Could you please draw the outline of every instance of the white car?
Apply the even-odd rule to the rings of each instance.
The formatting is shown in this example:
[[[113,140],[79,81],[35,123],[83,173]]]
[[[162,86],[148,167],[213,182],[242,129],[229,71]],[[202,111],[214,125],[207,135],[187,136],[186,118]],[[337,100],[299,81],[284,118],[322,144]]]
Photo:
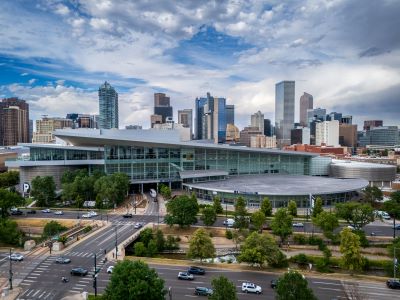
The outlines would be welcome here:
[[[15,261],[23,261],[24,257],[24,256],[18,253],[13,253],[9,256],[10,260]]]
[[[194,279],[194,276],[191,274],[187,272],[179,272],[178,275],[178,279],[185,280],[190,280],[190,281]]]
[[[93,217],[89,214],[82,214],[82,218],[90,218]]]
[[[63,215],[63,211],[55,211],[54,214],[57,215]]]
[[[235,220],[233,219],[227,219],[223,221],[223,225],[227,226],[228,227],[233,227],[235,223]]]
[[[244,282],[243,284],[242,282],[242,292],[248,293],[252,293],[261,294],[262,292],[262,288],[259,286],[253,283],[248,282]]]
[[[352,230],[355,230],[355,227],[351,226],[353,225],[349,225],[346,227]]]
[[[300,227],[304,227],[304,224],[300,222],[296,223],[293,223],[292,226],[294,227],[298,227],[296,228]]]
[[[110,274],[113,272],[114,266],[109,266],[107,269],[107,273]]]
[[[90,211],[88,214],[92,217],[94,217],[98,215],[95,211]]]
[[[138,224],[137,222],[134,226],[135,229],[140,229],[143,225],[143,224],[138,222]]]
[[[49,213],[52,211],[49,209],[43,209],[42,212],[45,213]]]

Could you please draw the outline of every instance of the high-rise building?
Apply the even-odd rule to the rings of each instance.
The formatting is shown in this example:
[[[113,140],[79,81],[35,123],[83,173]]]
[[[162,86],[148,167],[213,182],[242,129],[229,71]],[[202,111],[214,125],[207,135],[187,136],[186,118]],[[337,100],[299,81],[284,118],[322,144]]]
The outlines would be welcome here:
[[[193,122],[193,116],[192,118],[193,113],[192,109],[184,109],[182,110],[178,110],[178,124],[182,124],[185,128],[190,128],[191,135],[192,134]]]
[[[274,134],[273,127],[270,119],[264,119],[264,135],[267,136],[273,136]]]
[[[33,121],[31,118],[29,121],[29,135],[28,142],[30,143],[32,142],[33,132]]]
[[[364,121],[364,125],[363,129],[366,130],[370,130],[372,128],[378,127],[382,127],[383,125],[383,120],[366,120]]]
[[[77,126],[75,127],[82,128],[96,128],[96,124],[95,117],[94,115],[84,114],[79,114],[79,115],[76,121]]]
[[[258,127],[252,127],[248,126],[250,127],[246,127],[241,131],[240,132],[240,143],[245,145],[248,147],[252,146],[251,145],[251,136],[263,135],[262,134]]]
[[[290,132],[294,125],[295,93],[295,81],[283,81],[276,84],[275,89],[275,130],[278,147],[282,147],[290,144]]]
[[[341,146],[351,147],[351,148],[355,149],[357,146],[357,125],[347,124],[340,124],[339,127],[339,142]]]
[[[17,98],[5,98],[0,103],[0,146],[11,146],[16,145],[19,143],[29,143],[29,104],[24,100]]]
[[[299,128],[292,129],[291,132],[291,143],[292,145],[297,144],[310,144],[310,128],[306,127],[297,127]]]
[[[55,141],[54,132],[56,129],[73,128],[73,120],[64,118],[53,118],[43,117],[42,120],[36,120],[36,130],[33,134],[32,143],[54,143]]]
[[[326,119],[327,121],[338,120],[340,124],[342,121],[342,113],[332,112],[326,116]]]
[[[307,111],[309,109],[313,109],[313,97],[312,95],[305,92],[304,93],[300,98],[300,125],[304,127],[308,127],[310,125],[308,124]]]
[[[276,148],[276,136],[268,137],[262,134],[259,135],[251,135],[250,138],[250,147],[255,148],[267,148],[271,149],[272,148]]]
[[[167,97],[166,94],[162,93],[155,93],[154,96],[154,115],[158,115],[162,116],[162,123],[166,123],[166,120],[168,117],[173,118],[173,108],[170,104],[170,97]]]
[[[343,124],[347,124],[351,125],[352,123],[352,116],[350,115],[344,115],[346,116],[342,116],[341,120],[338,121]]]
[[[100,129],[106,129],[117,128],[119,127],[118,106],[118,94],[112,86],[106,81],[103,85],[100,86],[98,91],[99,99],[99,120],[98,125]]]
[[[391,146],[393,146],[400,144],[399,137],[399,130],[397,126],[382,126],[380,127],[374,127],[369,130],[367,130],[363,136],[359,138],[359,146],[363,147],[367,145]]]
[[[163,123],[162,116],[160,115],[151,115],[150,120],[151,118],[151,128],[154,128],[154,125],[157,124],[161,124]]]
[[[239,142],[240,136],[240,132],[238,128],[234,124],[230,123],[227,124],[226,137],[226,142],[229,143],[235,143]]]
[[[226,117],[226,98],[221,98],[213,97],[207,92],[207,98],[196,98],[195,103],[196,110],[195,113],[195,139],[203,139],[214,140],[215,143],[224,143],[226,138],[226,124],[227,126]]]
[[[321,146],[323,144],[336,147],[339,146],[339,121],[335,120],[331,121],[327,121],[321,122],[316,124],[316,128],[315,143],[317,146]]]
[[[226,123],[229,124],[235,124],[234,112],[235,106],[233,105],[226,105]]]
[[[319,121],[326,121],[326,115],[327,117],[326,110],[327,109],[320,108],[317,108],[313,109],[308,109],[307,112],[307,117],[308,123],[307,127],[309,127],[311,122],[316,120]]]
[[[258,127],[262,134],[264,133],[264,114],[261,113],[261,111],[259,111],[252,115],[251,116],[251,127]]]

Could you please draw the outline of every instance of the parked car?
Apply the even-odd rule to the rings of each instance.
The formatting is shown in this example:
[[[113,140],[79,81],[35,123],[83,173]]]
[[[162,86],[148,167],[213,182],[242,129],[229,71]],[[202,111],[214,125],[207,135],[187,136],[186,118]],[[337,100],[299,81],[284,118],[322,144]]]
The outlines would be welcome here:
[[[193,280],[194,278],[194,276],[193,275],[186,272],[179,272],[178,275],[178,279],[185,280]]]
[[[391,288],[392,289],[400,289],[400,280],[394,279],[388,279],[386,283],[387,287]]]
[[[11,211],[11,215],[23,215],[23,212],[21,210],[17,209],[18,210],[13,210]]]
[[[107,273],[110,274],[113,272],[114,266],[109,266],[107,269]]]
[[[52,211],[49,209],[43,209],[42,212],[45,213],[49,213]]]
[[[242,285],[242,292],[248,293],[252,293],[261,294],[262,292],[262,288],[259,286],[253,283],[247,282],[243,282]]]
[[[292,226],[297,228],[302,227],[300,228],[304,227],[304,224],[300,222],[296,223],[293,223]]]
[[[227,226],[228,227],[233,227],[235,223],[235,220],[233,219],[226,219],[225,221],[224,219],[223,225]]]
[[[63,211],[55,211],[54,214],[57,215],[63,215]]]
[[[58,257],[55,261],[56,263],[63,264],[67,264],[71,262],[71,259],[63,257]]]
[[[187,272],[190,274],[200,275],[204,275],[205,274],[205,270],[202,268],[195,266],[191,266],[188,270]]]
[[[279,279],[272,279],[271,282],[270,287],[271,285],[271,288],[275,289],[275,287],[276,289],[279,282]]]
[[[349,225],[346,227],[352,230],[355,230],[355,227],[351,225]]]
[[[143,224],[138,222],[138,224],[137,222],[134,226],[135,229],[140,229],[143,225]]]
[[[211,296],[213,294],[213,290],[209,288],[203,287],[196,287],[195,290],[194,294],[200,296]]]
[[[36,214],[36,210],[32,209],[28,211],[27,210],[27,214]]]
[[[130,213],[127,213],[123,215],[123,218],[131,218],[134,216]]]
[[[98,216],[97,212],[93,211],[89,211],[91,212],[87,213],[93,217]]]
[[[387,212],[383,211],[376,210],[374,211],[375,217],[380,218],[387,220],[391,219],[390,218],[390,216]]]
[[[71,275],[82,276],[86,276],[88,274],[88,270],[85,269],[81,267],[76,267],[78,268],[73,268],[70,273]]]
[[[89,214],[82,214],[82,216],[80,217],[85,218],[91,218],[91,215]]]
[[[396,225],[393,227],[391,227],[397,230],[400,230],[400,224]]]
[[[11,261],[23,261],[24,257],[22,254],[16,253],[12,253],[9,257]]]

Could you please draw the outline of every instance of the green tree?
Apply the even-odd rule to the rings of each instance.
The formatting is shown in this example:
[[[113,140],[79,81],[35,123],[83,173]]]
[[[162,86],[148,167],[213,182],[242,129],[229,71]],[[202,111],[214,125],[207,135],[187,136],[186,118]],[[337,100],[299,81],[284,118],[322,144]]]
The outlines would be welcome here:
[[[171,226],[175,224],[179,225],[180,227],[189,226],[197,221],[196,216],[199,210],[197,200],[187,196],[183,195],[177,197],[166,204],[167,211],[167,215],[165,217],[165,223]]]
[[[314,206],[312,210],[312,217],[315,217],[323,211],[323,202],[321,198],[322,197],[317,197],[315,201]]]
[[[281,244],[282,242],[283,244],[287,237],[291,235],[293,231],[292,225],[293,217],[289,214],[288,213],[286,208],[281,208],[279,209],[278,209],[273,218],[271,224],[272,231],[273,233],[281,238]]]
[[[347,223],[355,228],[355,229],[360,230],[366,225],[374,220],[374,212],[372,207],[368,204],[364,204],[356,202],[347,202],[345,203],[340,203],[336,204],[336,212],[338,217],[344,219]]]
[[[164,250],[165,246],[165,240],[164,235],[162,231],[158,229],[155,234],[155,240],[157,247],[158,252],[160,252]]]
[[[220,197],[216,196],[213,199],[213,205],[214,209],[217,214],[222,214],[223,212],[223,208],[221,204],[221,200]]]
[[[24,203],[24,199],[18,194],[14,192],[12,192],[2,188],[0,188],[0,205],[1,211],[0,211],[2,220],[8,216],[8,210],[13,207],[17,207],[23,204]]]
[[[8,172],[0,173],[0,188],[5,188],[12,187],[18,184],[19,182],[19,172],[17,171],[6,171]]]
[[[45,207],[49,206],[53,202],[55,198],[55,194],[56,186],[54,180],[52,176],[42,176],[44,177],[36,176],[31,182],[32,187],[31,191],[31,195],[37,202],[37,206]]]
[[[400,237],[397,237],[397,238],[393,240],[392,244],[388,245],[387,247],[388,253],[391,258],[395,256],[393,255],[396,254],[396,258],[397,258],[399,262],[400,258]],[[394,249],[396,249],[396,251],[394,254]]]
[[[364,260],[361,254],[360,240],[359,236],[355,234],[348,228],[344,228],[340,234],[340,252],[342,253],[341,262],[342,267],[346,269],[350,270],[352,275],[354,271],[361,270],[364,262]]]
[[[144,246],[147,247],[149,243],[153,238],[153,230],[150,228],[146,228],[142,230],[139,235],[139,241],[142,242],[143,242]]]
[[[11,245],[18,246],[23,236],[22,232],[18,227],[17,223],[13,220],[7,219],[1,219],[0,224],[0,241],[5,244],[7,245]]]
[[[338,227],[339,227],[339,222],[338,218],[336,214],[324,211],[320,213],[317,216],[312,218],[312,222],[322,230],[325,237],[329,239],[334,240],[336,235],[332,232]]]
[[[363,198],[364,202],[368,203],[372,205],[373,205],[376,200],[382,200],[383,198],[383,194],[381,190],[378,187],[374,186],[368,186],[364,189],[364,193]]]
[[[209,235],[205,229],[201,228],[198,228],[194,233],[189,242],[189,248],[187,254],[188,258],[200,258],[201,262],[204,258],[211,258],[215,256],[215,249],[211,239]]]
[[[294,200],[290,200],[288,204],[288,205],[287,209],[289,214],[294,217],[298,216],[297,215],[297,205],[295,201]]]
[[[316,296],[313,293],[312,289],[308,287],[308,283],[306,279],[299,273],[295,271],[289,271],[279,278],[276,291],[277,295],[276,300],[317,300]]]
[[[268,217],[272,216],[272,205],[268,197],[265,197],[262,201],[260,210],[263,212],[266,217]]]
[[[167,200],[169,200],[171,197],[172,192],[170,188],[168,188],[170,187],[164,184],[161,184],[159,187],[159,191],[162,196]]]
[[[235,227],[240,229],[247,228],[249,224],[247,217],[246,201],[245,200],[243,197],[239,196],[236,201],[234,206],[235,208],[234,216],[235,222]]]
[[[123,299],[130,300],[144,299],[149,300],[157,300],[164,299],[167,292],[164,286],[164,280],[158,277],[157,273],[154,269],[150,269],[146,263],[139,261],[124,260],[117,263],[114,268],[109,282],[102,297],[105,300],[119,300]]]
[[[384,202],[384,207],[385,211],[389,213],[393,218],[393,227],[395,227],[396,223],[396,219],[400,218],[400,191],[395,191],[397,192],[393,192],[390,197],[390,200]]]
[[[135,256],[143,257],[144,256],[147,254],[147,251],[146,247],[143,242],[136,242],[134,245],[134,252]]]
[[[215,222],[217,218],[217,215],[215,210],[213,206],[209,205],[207,205],[207,206],[203,208],[202,213],[201,220],[204,222],[205,226],[212,226]]]
[[[97,193],[96,200],[98,203],[107,202],[109,207],[117,205],[123,202],[127,193],[129,186],[129,177],[124,173],[114,173],[114,174],[106,176],[101,177],[97,179],[94,185],[94,192]]]
[[[220,277],[214,277],[211,282],[211,283],[213,290],[213,294],[208,298],[211,300],[238,300],[237,296],[236,287],[234,283],[230,281],[227,277],[223,276],[218,276]]]
[[[158,251],[157,246],[157,244],[155,240],[153,239],[149,241],[147,248],[147,255],[148,257],[152,257],[156,255]]]
[[[262,231],[263,226],[266,220],[266,218],[264,214],[261,210],[257,210],[259,211],[254,212],[251,217],[251,222],[255,228],[259,231]]]
[[[246,262],[252,264],[250,265],[259,264],[261,267],[266,262],[270,265],[274,265],[278,264],[281,256],[281,252],[278,247],[274,238],[270,234],[266,233],[260,234],[256,232],[252,232],[246,239],[241,247],[241,252],[237,259],[241,262]]]
[[[43,238],[49,238],[62,232],[63,231],[64,231],[68,228],[55,221],[54,220],[49,222],[44,226],[44,227],[42,235]]]

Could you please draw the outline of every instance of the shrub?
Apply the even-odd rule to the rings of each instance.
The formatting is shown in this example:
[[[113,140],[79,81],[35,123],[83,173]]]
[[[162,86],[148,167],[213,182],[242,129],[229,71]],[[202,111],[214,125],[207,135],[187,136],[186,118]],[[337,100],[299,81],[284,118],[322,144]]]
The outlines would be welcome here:
[[[146,255],[146,248],[143,242],[138,242],[134,244],[134,250],[135,256],[139,256],[142,257]]]
[[[299,234],[294,234],[293,237],[293,239],[296,244],[303,245],[307,244],[307,237],[305,235]]]
[[[83,229],[84,234],[85,233],[87,233],[91,231],[92,230],[92,226],[89,225],[87,226]]]
[[[292,261],[300,265],[305,265],[309,263],[309,259],[306,254],[302,253],[301,253],[299,254],[298,254],[292,257],[291,261]]]
[[[308,239],[308,244],[311,245],[319,245],[324,243],[322,239],[323,238],[321,238],[317,236],[310,236]]]
[[[286,256],[280,250],[279,254],[278,259],[276,263],[271,264],[271,267],[280,268],[285,268],[289,266],[288,260]]]
[[[360,237],[360,243],[361,247],[363,247],[364,248],[369,246],[369,242],[366,237],[365,232],[361,230],[356,230],[352,232],[354,233]]]
[[[330,272],[329,266],[330,262],[330,260],[325,258],[318,258],[316,261],[316,270],[319,272],[324,272],[322,273]]]
[[[178,243],[180,240],[180,238],[178,237],[175,238],[174,236],[168,235],[164,245],[164,249],[167,250],[172,250],[179,249],[179,247]]]
[[[227,230],[225,233],[225,237],[230,240],[233,238],[233,234],[231,230]]]

